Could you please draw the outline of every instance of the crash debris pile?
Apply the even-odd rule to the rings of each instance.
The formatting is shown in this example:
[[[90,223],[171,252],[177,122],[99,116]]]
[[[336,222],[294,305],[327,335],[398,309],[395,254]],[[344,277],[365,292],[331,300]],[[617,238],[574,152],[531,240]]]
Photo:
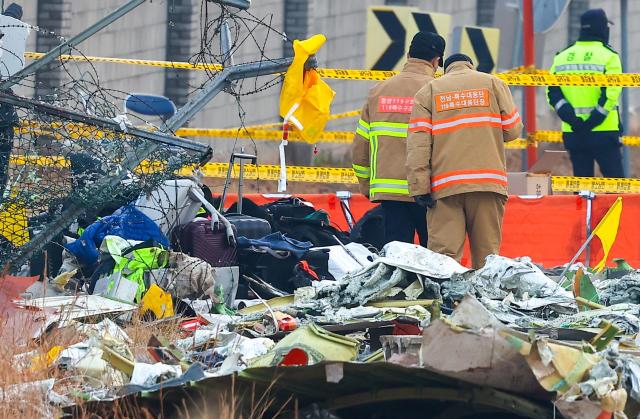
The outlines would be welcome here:
[[[511,259],[492,254],[483,268],[471,271],[450,258],[412,244],[391,242],[379,251],[351,240],[348,234],[333,228],[325,212],[298,198],[287,197],[260,207],[244,199],[245,215],[226,209],[194,178],[171,179],[85,227],[73,226],[65,230],[58,265],[51,264],[53,252],[47,253],[47,269],[29,278],[39,260],[34,257],[21,275],[3,277],[3,336],[13,333],[13,344],[25,350],[14,353],[15,368],[42,372],[43,381],[4,385],[5,400],[17,399],[25,386],[41,389],[43,409],[68,409],[83,403],[106,403],[177,387],[189,392],[191,382],[208,383],[233,375],[248,381],[326,365],[325,382],[340,384],[353,364],[362,365],[357,374],[377,371],[379,363],[410,368],[419,378],[458,383],[509,401],[500,405],[509,412],[530,417],[551,416],[555,408],[566,417],[588,417],[592,412],[630,418],[640,413],[640,296],[640,273],[620,260],[618,266],[596,275],[577,263],[563,278],[541,269],[527,258]],[[280,381],[288,393],[309,402],[331,404],[316,393]],[[476,403],[493,403],[480,397]]]

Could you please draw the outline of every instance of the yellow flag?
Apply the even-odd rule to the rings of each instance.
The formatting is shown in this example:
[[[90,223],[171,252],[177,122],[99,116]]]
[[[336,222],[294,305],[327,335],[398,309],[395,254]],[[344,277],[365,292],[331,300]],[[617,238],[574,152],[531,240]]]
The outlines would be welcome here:
[[[315,142],[324,129],[330,114],[330,106],[335,93],[319,76],[314,68],[305,71],[304,67],[307,60],[310,56],[315,54],[326,41],[326,36],[319,34],[303,41],[295,40],[293,45],[294,51],[294,58],[285,76],[280,98],[280,116],[290,123],[300,132],[300,136],[307,142]]]
[[[602,244],[604,255],[602,259],[594,268],[597,273],[604,269],[610,251],[616,239],[622,210],[622,197],[618,197],[592,233],[599,238]]]

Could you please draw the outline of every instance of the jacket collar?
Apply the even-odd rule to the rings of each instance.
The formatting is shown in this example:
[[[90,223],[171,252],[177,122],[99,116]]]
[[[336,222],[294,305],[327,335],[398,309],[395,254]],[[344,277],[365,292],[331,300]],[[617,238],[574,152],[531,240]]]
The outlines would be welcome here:
[[[604,45],[607,45],[603,40],[595,37],[590,37],[592,38],[586,37],[580,37],[576,42],[576,44],[591,44],[596,43]]]
[[[472,70],[474,69],[471,63],[470,63],[466,61],[456,61],[448,66],[445,70],[445,74],[447,74],[457,72],[461,72],[467,70]]]
[[[408,58],[401,72],[407,72],[414,73],[422,75],[428,75],[433,77],[435,73],[435,70],[429,61],[416,58]]]

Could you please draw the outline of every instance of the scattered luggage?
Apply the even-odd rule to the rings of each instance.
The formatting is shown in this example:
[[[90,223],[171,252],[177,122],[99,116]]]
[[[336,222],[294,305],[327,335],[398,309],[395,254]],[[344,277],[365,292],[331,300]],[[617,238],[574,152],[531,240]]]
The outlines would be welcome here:
[[[193,221],[177,228],[174,234],[174,248],[179,251],[194,257],[202,259],[214,267],[235,266],[238,264],[236,248],[228,241],[227,232],[222,223],[216,223],[204,218],[198,218]]]
[[[271,225],[267,220],[238,213],[225,213],[225,217],[235,228],[236,233],[238,237],[245,237],[249,239],[259,239],[272,233],[272,229]]]

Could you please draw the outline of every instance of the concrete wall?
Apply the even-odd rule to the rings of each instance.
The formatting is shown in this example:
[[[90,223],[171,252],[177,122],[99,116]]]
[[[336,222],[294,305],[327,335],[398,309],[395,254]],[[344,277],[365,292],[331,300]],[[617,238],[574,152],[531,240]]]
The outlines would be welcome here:
[[[167,23],[166,6],[163,1],[145,3],[83,43],[79,47],[86,55],[161,60],[165,60],[165,50]],[[100,78],[100,86],[122,92],[145,92],[162,94],[164,90],[164,72],[162,68],[105,64],[97,63],[95,67]],[[71,0],[71,8],[73,16],[71,23],[71,34],[77,34],[87,26],[101,18],[124,3],[122,0],[103,0],[99,1]],[[74,71],[86,71],[86,65],[78,66]]]

